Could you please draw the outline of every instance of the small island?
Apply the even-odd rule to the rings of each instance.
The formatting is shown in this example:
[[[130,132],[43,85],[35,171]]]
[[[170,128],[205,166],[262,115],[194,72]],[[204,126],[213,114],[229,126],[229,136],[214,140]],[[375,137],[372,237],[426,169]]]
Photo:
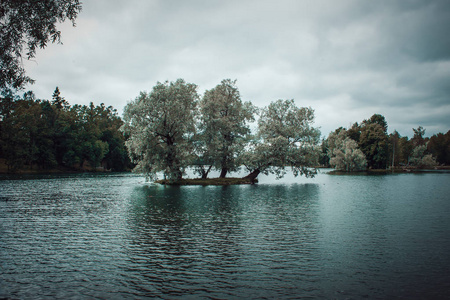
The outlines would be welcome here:
[[[155,178],[158,172],[163,173],[166,180],[155,181],[158,183],[176,185],[213,185],[254,184],[260,173],[266,174],[271,173],[280,178],[288,171],[296,175],[314,176],[320,151],[318,144],[320,140],[320,131],[312,126],[314,119],[314,110],[309,107],[297,107],[293,99],[272,101],[267,107],[257,109],[251,102],[242,102],[235,80],[226,79],[214,88],[205,92],[201,99],[196,91],[197,86],[180,79],[174,82],[158,83],[150,93],[142,93],[125,107],[122,130],[127,138],[125,143],[132,162],[136,164],[134,171],[145,175],[149,178]],[[237,171],[242,166],[249,172],[247,176],[240,178],[227,178],[227,174]],[[183,179],[184,171],[192,167],[201,179]],[[220,172],[219,178],[207,179],[209,173],[212,169]],[[250,128],[250,123],[255,122],[258,112],[257,129],[253,134]]]
[[[253,184],[258,182],[257,178],[253,180],[248,177],[238,178],[228,177],[230,178],[222,178],[205,178],[183,179],[175,181],[165,180],[164,179],[155,181],[157,183],[164,185],[199,185],[206,186],[210,185],[221,186],[234,185]]]

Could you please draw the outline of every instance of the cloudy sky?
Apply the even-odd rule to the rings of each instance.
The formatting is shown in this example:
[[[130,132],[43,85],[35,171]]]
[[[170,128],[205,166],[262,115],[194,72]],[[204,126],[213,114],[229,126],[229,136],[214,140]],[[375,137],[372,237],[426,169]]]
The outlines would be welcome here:
[[[121,113],[126,103],[136,98],[140,91],[150,91],[157,81],[173,81],[179,78],[198,85],[200,93],[217,85],[224,78],[236,79],[243,100],[262,107],[277,99],[294,99],[298,106],[311,106],[316,112],[316,126],[320,127],[324,136],[339,126],[347,127],[376,113],[384,115],[389,123],[389,133],[394,130],[411,137],[413,127],[425,126],[427,136],[450,130],[450,0],[435,1],[303,0],[191,0],[187,1],[175,0],[83,0],[83,10],[78,16],[75,29],[68,22],[60,25],[63,45],[51,45],[40,51],[33,61],[25,62],[28,75],[37,81],[31,88],[40,99],[50,99],[56,85],[70,104],[103,103],[114,106]]]

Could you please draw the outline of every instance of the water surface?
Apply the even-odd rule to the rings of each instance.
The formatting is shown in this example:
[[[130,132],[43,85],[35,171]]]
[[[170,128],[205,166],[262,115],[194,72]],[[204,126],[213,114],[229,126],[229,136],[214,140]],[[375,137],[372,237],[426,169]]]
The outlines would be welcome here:
[[[46,298],[101,298],[105,299],[150,298],[305,298],[349,299],[374,298],[435,298],[448,299],[450,291],[450,174],[430,174],[366,175],[335,176],[322,174],[313,179],[287,177],[277,182],[272,177],[262,177],[257,185],[219,187],[201,186],[167,187],[145,183],[143,178],[126,174],[53,176],[0,180],[0,297],[27,299]]]

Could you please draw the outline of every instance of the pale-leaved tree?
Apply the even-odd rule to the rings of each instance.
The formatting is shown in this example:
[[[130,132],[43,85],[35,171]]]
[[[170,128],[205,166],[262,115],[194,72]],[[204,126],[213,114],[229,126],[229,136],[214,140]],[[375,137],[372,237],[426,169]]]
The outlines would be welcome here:
[[[327,140],[328,150],[328,155],[330,159],[330,165],[337,170],[349,172],[350,171],[356,171],[366,169],[367,163],[364,153],[358,148],[357,142],[350,138],[346,130],[342,128],[332,133],[331,132]]]
[[[258,133],[254,140],[247,146],[247,150],[241,158],[241,162],[248,169],[250,173],[247,177],[253,181],[261,173],[266,174],[271,173],[276,174],[278,178],[282,178],[289,169],[293,172],[294,176],[303,175],[310,178],[316,174],[316,169],[312,167],[317,166],[320,152],[320,146],[318,145],[320,137],[320,131],[312,126],[314,119],[314,110],[306,107],[297,107],[293,100],[278,100],[263,108],[258,123]]]
[[[192,161],[193,144],[192,139],[194,135],[198,97],[196,84],[186,83],[183,79],[179,79],[175,82],[156,83],[151,93],[141,92],[139,96],[125,107],[124,114],[124,124],[122,129],[129,138],[126,143],[132,161],[137,164],[135,171],[143,173],[149,178],[156,178],[156,172],[163,172],[165,178],[172,181],[180,180],[186,167],[190,165]]]
[[[431,155],[433,154],[426,154],[427,148],[427,144],[423,144],[418,146],[413,149],[409,161],[410,164],[419,168],[428,168],[437,166],[437,164],[436,159]]]
[[[245,142],[245,138],[250,132],[248,123],[254,120],[255,107],[249,102],[242,102],[239,91],[236,85],[236,80],[225,79],[218,85],[212,89],[206,91],[200,102],[201,119],[199,129],[200,144],[203,146],[201,153],[203,162],[221,171],[220,177],[224,178],[228,172],[236,171],[239,166],[237,158],[244,149]],[[205,174],[203,167],[200,173]]]

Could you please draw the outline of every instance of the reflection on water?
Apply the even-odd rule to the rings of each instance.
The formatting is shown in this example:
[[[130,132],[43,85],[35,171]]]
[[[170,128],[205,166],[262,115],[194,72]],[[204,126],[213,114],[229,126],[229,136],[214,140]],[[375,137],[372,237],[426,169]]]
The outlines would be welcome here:
[[[296,281],[303,282],[301,286],[307,286],[309,282],[317,281],[314,268],[306,268],[305,256],[314,261],[314,242],[317,238],[317,230],[313,228],[316,216],[318,187],[313,185],[272,186],[186,187],[170,187],[150,186],[136,187],[133,193],[133,201],[127,214],[131,230],[129,235],[133,260],[136,270],[145,266],[146,275],[151,280],[147,283],[157,289],[159,293],[166,293],[173,296],[190,294],[199,296],[228,297],[252,293],[251,297],[263,297],[269,292],[274,296],[292,295],[300,292],[303,287],[292,285]],[[162,281],[160,285],[154,285],[154,277]],[[289,292],[286,294],[285,283],[289,284]]]
[[[205,187],[198,186],[168,187],[144,183],[142,178],[123,174],[107,175],[83,175],[0,181],[0,298],[132,298],[151,297],[174,298],[325,298],[329,299],[390,298],[446,298],[450,289],[449,267],[450,226],[449,175],[443,174],[372,176],[333,176],[322,174],[314,179],[287,179],[288,183],[262,178],[262,184],[249,186]]]

